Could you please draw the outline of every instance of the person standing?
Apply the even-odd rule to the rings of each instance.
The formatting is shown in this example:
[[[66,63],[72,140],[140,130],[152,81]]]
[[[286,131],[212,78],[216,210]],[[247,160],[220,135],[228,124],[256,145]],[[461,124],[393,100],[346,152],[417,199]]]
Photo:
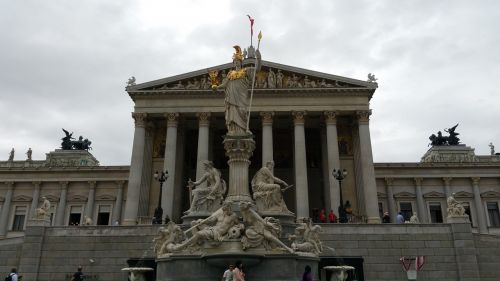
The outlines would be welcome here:
[[[320,213],[319,218],[321,223],[326,223],[326,218],[325,211],[323,208]]]
[[[313,281],[313,275],[312,277],[311,267],[308,265],[306,265],[305,268],[301,281]]]
[[[229,267],[224,273],[222,277],[222,280],[220,281],[233,281],[233,275],[234,265],[230,264],[232,265],[229,265]]]
[[[335,223],[337,219],[336,215],[334,214],[333,210],[330,210],[329,214],[328,218],[329,216],[329,222],[331,223]]]
[[[9,280],[10,277],[10,281],[18,281],[18,277],[17,270],[16,268],[12,268],[11,271],[6,279],[7,280]]]
[[[82,266],[79,266],[77,270],[78,271],[74,273],[72,279],[69,281],[84,281],[84,275],[82,271]]]
[[[382,218],[382,222],[385,223],[391,223],[391,221],[390,216],[388,212],[384,212],[384,214]]]
[[[245,277],[244,279],[245,274],[243,272],[243,266],[242,262],[238,260],[235,264],[235,267],[232,272],[233,274],[233,281],[245,281]]]
[[[398,211],[398,214],[396,218],[396,223],[399,224],[403,224],[405,223],[405,219],[400,211],[399,213]]]

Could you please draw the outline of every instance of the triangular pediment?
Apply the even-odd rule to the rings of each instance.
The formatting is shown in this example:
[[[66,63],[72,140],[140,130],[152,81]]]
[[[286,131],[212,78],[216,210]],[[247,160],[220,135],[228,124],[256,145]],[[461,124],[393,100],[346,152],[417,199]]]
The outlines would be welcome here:
[[[387,198],[387,194],[386,193],[378,192],[377,193],[377,197],[380,198]]]
[[[96,200],[99,201],[113,201],[117,198],[115,196],[108,194],[102,194],[104,195],[100,195],[96,197]]]
[[[482,193],[481,192],[481,197],[484,198],[500,198],[500,192],[492,191],[487,191]]]
[[[456,198],[473,198],[473,194],[469,192],[463,191],[458,191],[460,192],[456,192],[454,196]]]
[[[68,201],[79,202],[86,202],[87,200],[87,196],[81,195],[79,194],[76,194],[68,196]]]
[[[262,65],[261,70],[256,74],[257,78],[255,82],[255,89],[260,90],[287,90],[310,89],[361,89],[374,90],[378,87],[377,83],[364,81],[295,67],[276,63],[268,61],[262,61]],[[215,70],[219,73],[217,77],[220,82],[226,76],[233,67],[232,63],[225,64],[199,70],[183,74],[138,84],[129,84],[126,89],[128,93],[146,91],[170,91],[174,92],[179,91],[209,91],[211,88],[210,78],[207,72]],[[243,66],[250,65],[254,61],[246,59]]]
[[[42,202],[42,197],[47,197],[45,198],[51,202],[58,202],[59,200],[59,196],[58,196],[51,194],[48,194],[40,196],[39,201],[40,202]]]
[[[394,194],[394,197],[397,198],[414,198],[416,197],[415,194],[407,192],[401,192]]]
[[[32,201],[32,197],[31,197],[24,195],[17,195],[19,196],[15,196],[12,201],[17,202],[30,202]]]
[[[445,194],[440,192],[435,191],[431,191],[431,192],[426,193],[423,195],[425,199],[426,198],[445,198]]]

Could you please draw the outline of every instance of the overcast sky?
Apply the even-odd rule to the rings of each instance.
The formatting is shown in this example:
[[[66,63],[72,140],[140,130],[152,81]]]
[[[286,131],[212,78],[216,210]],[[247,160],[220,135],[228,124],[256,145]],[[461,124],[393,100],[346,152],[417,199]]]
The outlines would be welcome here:
[[[88,1],[2,1],[0,12],[0,25],[2,32],[0,51],[0,159],[6,160],[12,147],[16,149],[15,160],[23,160],[28,147],[33,148],[33,159],[45,159],[45,154],[60,146],[63,128],[90,139],[93,143],[92,153],[104,165],[129,165],[134,131],[131,115],[133,103],[124,90],[127,79],[133,75],[140,83],[230,62],[233,45],[249,46],[248,13],[255,18],[255,29],[263,32],[261,51],[264,60],[362,80],[372,71],[379,80],[379,87],[370,103],[373,113],[370,124],[374,158],[375,162],[417,162],[427,149],[428,135],[460,123],[457,129],[462,142],[476,149],[476,154],[489,154],[488,144],[492,142],[500,148],[500,96],[497,89],[500,75],[500,1],[321,1],[146,1],[102,0]]]

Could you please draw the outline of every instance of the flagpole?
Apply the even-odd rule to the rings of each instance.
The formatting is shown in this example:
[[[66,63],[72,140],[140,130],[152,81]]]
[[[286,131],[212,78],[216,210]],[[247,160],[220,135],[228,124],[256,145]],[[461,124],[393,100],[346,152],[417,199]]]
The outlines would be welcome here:
[[[257,67],[258,61],[257,54],[255,57],[255,62],[254,71],[253,75],[252,80],[251,92],[250,101],[247,118],[247,123],[246,130],[248,133],[249,129],[249,125],[251,110],[253,97],[254,87],[256,76]],[[263,33],[259,32],[258,39],[258,44],[257,49],[258,51],[260,47],[261,37],[262,39],[262,34]]]

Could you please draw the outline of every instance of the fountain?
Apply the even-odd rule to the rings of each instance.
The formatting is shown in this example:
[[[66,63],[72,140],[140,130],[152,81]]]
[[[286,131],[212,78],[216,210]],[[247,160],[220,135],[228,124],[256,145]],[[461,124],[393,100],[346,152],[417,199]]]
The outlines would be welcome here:
[[[330,279],[327,281],[344,281],[347,279],[349,270],[353,270],[354,272],[355,268],[351,266],[342,265],[344,266],[326,266],[322,268],[322,274],[324,281],[326,281],[326,275],[327,277],[326,271],[330,271],[331,272]]]
[[[239,46],[235,46],[236,53],[232,56],[234,68],[219,85],[216,71],[209,71],[214,91],[225,89],[225,112],[227,132],[223,142],[226,153],[229,159],[229,183],[227,187],[219,172],[209,160],[204,163],[205,174],[195,182],[189,181],[190,187],[194,187],[206,180],[207,186],[194,191],[190,209],[186,212],[185,221],[188,225],[181,226],[171,222],[160,228],[154,240],[154,251],[156,255],[158,281],[196,280],[205,281],[218,279],[229,264],[234,264],[236,260],[242,261],[248,279],[259,280],[297,280],[307,265],[311,266],[313,272],[317,272],[319,257],[323,247],[319,238],[320,226],[313,225],[310,219],[302,219],[294,223],[292,218],[295,216],[288,210],[282,197],[282,191],[292,186],[272,175],[272,162],[266,164],[253,178],[251,182],[253,197],[249,192],[248,166],[255,147],[254,135],[248,130],[249,106],[251,101],[247,81],[252,81],[256,72],[260,69],[260,50],[256,50],[255,66],[243,67],[244,56]],[[290,245],[283,242],[284,238],[288,238]],[[130,270],[139,274],[139,270]]]
[[[154,270],[153,268],[147,267],[129,267],[125,268],[122,268],[122,271],[127,271],[128,273],[128,277],[129,281],[146,281],[148,280],[145,274],[146,273]]]

